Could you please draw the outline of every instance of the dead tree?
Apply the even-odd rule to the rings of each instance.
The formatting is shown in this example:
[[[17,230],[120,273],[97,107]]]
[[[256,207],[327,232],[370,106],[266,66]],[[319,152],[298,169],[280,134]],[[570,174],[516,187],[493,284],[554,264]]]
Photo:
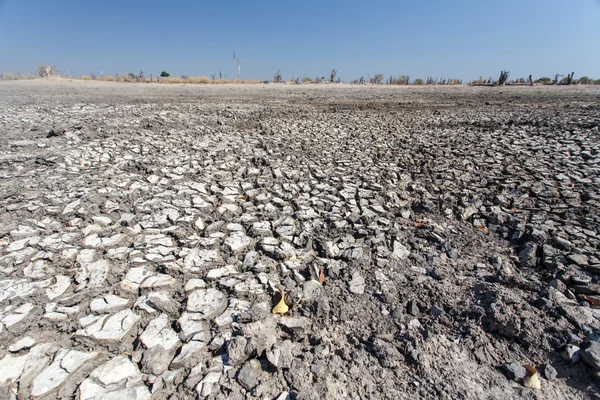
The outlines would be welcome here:
[[[275,83],[281,83],[282,79],[282,74],[281,76],[280,70],[277,70],[276,74],[274,75],[274,79],[273,79]]]
[[[554,77],[553,83],[554,85],[558,85],[559,81],[558,82],[559,77],[560,77],[564,76],[560,74],[555,74],[555,79]]]
[[[332,69],[331,73],[330,74],[330,82],[333,83],[335,79],[336,73],[337,75],[337,71],[336,69]]]
[[[567,80],[566,84],[569,85],[571,85],[573,81],[574,73],[575,72],[570,72],[572,73],[567,75]]]
[[[240,79],[240,62],[238,57],[237,57],[235,52],[233,52],[233,57],[237,65],[237,76],[238,82]]]
[[[510,71],[501,71],[498,83],[500,86],[504,85],[508,79],[509,75],[510,75]]]
[[[222,71],[220,68],[219,75],[219,79],[222,80]]]
[[[534,86],[533,85],[532,75],[529,75],[528,79],[530,86]]]

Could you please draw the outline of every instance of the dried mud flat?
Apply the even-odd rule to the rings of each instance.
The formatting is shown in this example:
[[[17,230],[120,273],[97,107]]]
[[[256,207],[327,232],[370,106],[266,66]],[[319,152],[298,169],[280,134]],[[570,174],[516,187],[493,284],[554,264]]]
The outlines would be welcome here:
[[[0,398],[129,399],[343,399],[519,399],[597,399],[600,370],[600,202],[600,90],[593,88],[389,88],[303,85],[207,86],[125,84],[59,81],[0,81]],[[283,292],[290,310],[282,316],[271,312]]]

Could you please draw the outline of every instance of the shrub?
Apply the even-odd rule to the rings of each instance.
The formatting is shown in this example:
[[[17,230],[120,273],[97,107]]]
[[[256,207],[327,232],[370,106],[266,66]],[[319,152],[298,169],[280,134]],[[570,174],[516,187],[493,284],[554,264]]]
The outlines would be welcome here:
[[[46,65],[41,64],[36,67],[36,75],[42,78],[56,76],[57,74],[56,67],[47,65]]]
[[[83,75],[79,78],[82,80],[89,80],[93,79],[91,77],[86,75]]]
[[[545,84],[550,84],[552,81],[552,79],[548,77],[542,77],[538,79],[534,82],[537,83]]]
[[[111,75],[109,75],[106,77],[106,81],[110,81],[111,82],[115,81],[115,77]]]
[[[580,84],[589,84],[590,82],[590,78],[586,76],[584,76],[580,78],[579,81]]]
[[[212,80],[208,77],[204,76],[202,76],[198,78],[198,83],[203,84],[208,84],[214,82],[214,80]]]
[[[416,80],[415,78],[414,84],[417,85],[424,85],[424,83],[425,83],[423,79],[417,78]]]
[[[309,77],[304,77],[302,81],[304,82],[302,83],[312,83],[312,79]]]
[[[170,74],[168,72],[164,71],[162,71],[160,75],[160,77],[170,77]]]

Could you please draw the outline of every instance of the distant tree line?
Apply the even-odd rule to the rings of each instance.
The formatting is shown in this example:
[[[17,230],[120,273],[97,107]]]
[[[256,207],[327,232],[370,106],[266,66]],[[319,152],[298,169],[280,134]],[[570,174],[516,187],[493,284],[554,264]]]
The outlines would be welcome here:
[[[123,82],[162,83],[285,83],[343,83],[338,74],[338,70],[334,68],[327,76],[318,76],[314,78],[293,76],[286,81],[283,77],[281,70],[277,70],[271,81],[245,80],[239,78],[231,81],[224,78],[221,69],[218,74],[212,73],[210,78],[205,76],[195,77],[182,74],[180,78],[171,76],[167,71],[163,71],[157,76],[146,77],[143,71],[136,73],[127,73],[104,76],[101,70],[100,75],[93,73],[82,75],[77,79],[88,80],[97,80]],[[575,73],[561,74],[557,73],[550,76],[545,76],[535,79],[530,75],[526,78],[522,77],[510,80],[510,71],[502,70],[497,79],[480,77],[475,80],[466,83],[473,86],[533,85],[600,85],[600,79],[593,79],[587,76],[575,78]],[[461,79],[439,77],[435,78],[430,76],[425,79],[417,78],[412,81],[409,75],[391,75],[386,80],[384,74],[379,73],[372,76],[368,73],[366,79],[363,75],[358,79],[352,80],[348,83],[354,84],[391,85],[460,85],[464,83]],[[37,77],[47,77],[58,76],[71,78],[70,73],[66,76],[59,73],[55,66],[47,65],[37,65],[36,72]],[[35,76],[18,74],[1,73],[0,80],[31,79]],[[240,62],[234,52],[234,59],[238,68],[238,75],[240,68]]]
[[[469,83],[474,86],[490,86],[513,85],[528,85],[533,86],[534,84],[543,85],[577,85],[582,84],[587,85],[591,84],[600,85],[600,79],[595,80],[590,78],[587,76],[583,76],[576,80],[574,71],[565,75],[556,73],[551,77],[545,76],[533,80],[532,75],[530,75],[527,79],[523,77],[511,80],[508,80],[511,72],[502,70],[498,79],[494,81],[491,77],[486,80],[481,77]]]

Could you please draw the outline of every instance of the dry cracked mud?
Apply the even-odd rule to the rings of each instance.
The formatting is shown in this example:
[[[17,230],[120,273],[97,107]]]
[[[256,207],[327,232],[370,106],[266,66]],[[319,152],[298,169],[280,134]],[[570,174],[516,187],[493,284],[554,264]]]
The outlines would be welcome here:
[[[121,399],[415,399],[598,399],[600,372],[600,89],[582,87],[472,88],[297,85],[197,86],[35,80],[0,83],[0,398]],[[283,315],[271,313],[283,293],[290,311]]]

